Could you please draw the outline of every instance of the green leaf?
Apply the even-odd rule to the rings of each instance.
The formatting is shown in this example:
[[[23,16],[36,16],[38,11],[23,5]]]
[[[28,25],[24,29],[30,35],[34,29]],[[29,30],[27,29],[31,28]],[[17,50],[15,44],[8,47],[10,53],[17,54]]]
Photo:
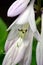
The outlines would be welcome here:
[[[37,41],[34,37],[33,41],[32,52],[32,60],[31,65],[37,65],[36,62],[36,51]]]
[[[5,42],[7,35],[7,30],[6,32],[7,27],[3,20],[2,19],[1,17],[0,20],[0,54],[3,54],[4,52],[4,48]]]
[[[0,54],[0,65],[2,65],[2,62],[5,55],[4,54]]]

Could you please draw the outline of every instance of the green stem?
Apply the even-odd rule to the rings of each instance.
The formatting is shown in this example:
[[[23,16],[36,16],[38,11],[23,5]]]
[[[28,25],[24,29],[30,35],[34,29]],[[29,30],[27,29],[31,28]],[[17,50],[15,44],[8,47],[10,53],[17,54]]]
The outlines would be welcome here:
[[[38,25],[40,23],[41,19],[39,16],[36,21],[36,25]]]

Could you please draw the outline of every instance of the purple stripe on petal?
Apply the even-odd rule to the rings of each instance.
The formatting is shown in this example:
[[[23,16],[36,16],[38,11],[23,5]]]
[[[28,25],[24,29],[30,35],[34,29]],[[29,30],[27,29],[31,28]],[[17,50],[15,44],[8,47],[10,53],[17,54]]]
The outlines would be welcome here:
[[[5,45],[5,51],[6,53],[13,44],[14,42],[14,40],[10,40],[12,41],[7,41]]]
[[[15,42],[17,39],[13,39],[15,40],[7,41],[6,40],[5,48],[5,52],[7,52]]]
[[[7,16],[12,17],[20,14],[24,11],[27,6],[27,4],[28,4],[30,0],[19,0],[21,1],[18,0],[16,1],[12,4],[8,10],[7,15]]]

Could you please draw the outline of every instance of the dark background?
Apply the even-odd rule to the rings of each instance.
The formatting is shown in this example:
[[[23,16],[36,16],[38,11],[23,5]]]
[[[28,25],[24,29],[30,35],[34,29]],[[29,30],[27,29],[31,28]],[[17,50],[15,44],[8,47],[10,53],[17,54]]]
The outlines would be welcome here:
[[[9,7],[15,0],[0,0],[0,17],[2,17],[2,18],[5,21],[6,24],[8,24],[8,26],[16,19],[16,17],[13,17],[13,18],[7,17],[7,11]],[[43,2],[42,2],[42,5],[43,5]],[[36,1],[35,3],[37,2],[37,0]],[[43,1],[43,0],[42,1]]]
[[[12,22],[13,21],[14,21],[16,17],[13,18],[7,17],[7,11],[9,7],[15,0],[0,0],[0,17],[4,20],[6,24],[10,25]]]

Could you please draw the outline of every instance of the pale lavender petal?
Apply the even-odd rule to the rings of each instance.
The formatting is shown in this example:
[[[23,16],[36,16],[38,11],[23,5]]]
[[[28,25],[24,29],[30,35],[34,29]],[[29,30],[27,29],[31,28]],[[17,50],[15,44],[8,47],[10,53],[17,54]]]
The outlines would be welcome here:
[[[36,57],[37,65],[38,65],[42,64],[40,62],[40,43],[37,44],[36,53]]]
[[[33,38],[33,34],[31,30],[30,29],[29,36],[30,34],[29,39],[29,44],[26,50],[23,62],[23,65],[30,65],[31,64],[32,54],[32,46]]]
[[[35,18],[35,13],[32,5],[31,8],[30,14],[28,20],[29,23],[32,31],[35,32],[36,31],[36,27]]]
[[[25,46],[27,46],[26,51],[25,51],[25,54],[22,60],[21,60],[21,62],[19,63],[19,65],[30,65],[31,64],[31,59],[32,59],[32,41],[33,41],[33,34],[30,28],[28,32],[28,37],[27,38],[28,40],[25,40],[25,43],[26,45]],[[27,41],[29,42],[27,43]],[[27,45],[28,44],[28,45]]]
[[[28,18],[29,14],[30,16],[31,6],[30,4],[25,11],[19,16],[17,21],[13,21],[17,24],[21,24],[19,25],[24,24],[28,22],[28,20],[29,16]]]
[[[15,60],[18,54],[18,50],[19,52],[21,45],[22,47],[22,39],[20,37],[12,46],[8,51],[6,54],[4,59],[2,65],[12,65],[13,61],[16,61]],[[17,45],[18,43],[20,47],[17,47]],[[14,60],[13,59],[14,57]]]
[[[15,24],[14,26],[10,31],[8,35],[7,39],[5,43],[5,50],[7,53],[8,50],[18,38],[18,30],[21,26]]]
[[[5,51],[7,52],[9,49],[18,38],[17,35],[17,28],[16,30],[14,29],[10,31],[8,35],[7,39],[5,43]],[[16,33],[16,34],[15,35],[15,33]]]
[[[36,57],[37,65],[43,65],[43,41],[42,43],[38,42],[36,50]]]
[[[30,46],[29,44],[26,50],[25,57],[24,55],[24,60],[22,61],[24,61],[23,64],[24,65],[30,65],[32,56],[32,44],[30,42]]]
[[[7,30],[8,31],[12,29],[14,26],[15,28],[15,24],[19,25],[19,26],[28,22],[28,17],[29,15],[31,10],[31,6],[30,6],[26,9],[27,10],[23,12],[15,21],[11,24]]]
[[[30,65],[31,64],[32,54],[32,44],[33,38],[33,34],[31,30],[31,28],[28,34],[29,38],[28,36],[29,43],[26,49],[25,54],[23,58],[19,64],[20,65]],[[27,45],[26,41],[25,42]],[[31,35],[31,36],[30,37],[30,35]]]
[[[41,34],[43,40],[43,10],[42,12],[41,19],[42,19],[41,30]]]
[[[36,27],[35,18],[35,13],[33,7],[34,6],[31,6],[30,17],[29,15],[28,21],[30,25],[30,27],[34,34],[34,36],[39,42],[41,38],[41,37]]]
[[[43,12],[42,15],[42,22],[41,33],[41,37],[40,42],[38,42],[36,50],[36,57],[37,65],[43,65]]]
[[[5,44],[5,51],[7,54],[7,52],[15,42],[17,39],[16,40],[14,39],[14,40],[7,41],[9,40],[7,40]]]
[[[3,63],[2,65],[10,65],[12,62],[13,53],[14,54],[17,54],[18,49],[16,48],[14,47],[16,46],[14,46],[10,48],[6,54],[4,58]],[[13,50],[13,51],[12,52],[12,50]],[[17,55],[15,55],[15,56],[16,56]]]
[[[14,65],[18,63],[23,59],[26,48],[24,45],[23,43],[19,49],[18,53],[13,63],[11,64]]]
[[[36,40],[38,40],[39,43],[41,40],[41,36],[38,30],[37,29],[35,33],[34,34],[34,38],[35,36]]]
[[[17,15],[23,12],[27,6],[27,4],[31,1],[29,0],[18,0],[16,1],[12,4],[8,10],[7,15],[7,16],[12,17]]]

